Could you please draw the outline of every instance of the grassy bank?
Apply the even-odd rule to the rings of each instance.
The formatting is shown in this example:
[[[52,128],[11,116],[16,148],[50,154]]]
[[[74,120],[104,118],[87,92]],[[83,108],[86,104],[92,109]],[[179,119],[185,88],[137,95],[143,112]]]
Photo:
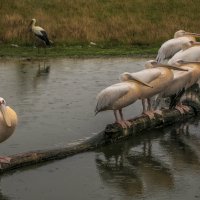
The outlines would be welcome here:
[[[123,1],[117,0],[47,0],[0,0],[0,40],[2,44],[15,43],[21,45],[31,45],[34,39],[28,30],[28,26],[32,18],[36,18],[40,26],[44,27],[47,31],[51,40],[52,40],[58,45],[64,44],[69,45],[84,45],[88,44],[92,41],[112,49],[113,46],[153,45],[158,45],[165,40],[172,37],[175,31],[179,29],[184,29],[188,31],[200,32],[199,18],[200,14],[199,10],[200,4],[200,0],[124,0]]]
[[[31,47],[27,46],[21,46],[15,47],[9,44],[5,45],[0,45],[0,57],[23,57],[27,58],[48,57],[52,58],[57,57],[90,57],[111,56],[131,56],[135,57],[140,56],[144,57],[145,56],[151,56],[156,54],[157,52],[157,48],[155,47],[141,46],[133,46],[135,47],[127,46],[117,46],[108,48],[97,46],[89,46],[87,45],[83,46],[79,45],[75,46],[57,46],[49,48],[46,49],[46,55],[44,49],[40,49],[39,54],[38,53],[38,49],[36,48]]]

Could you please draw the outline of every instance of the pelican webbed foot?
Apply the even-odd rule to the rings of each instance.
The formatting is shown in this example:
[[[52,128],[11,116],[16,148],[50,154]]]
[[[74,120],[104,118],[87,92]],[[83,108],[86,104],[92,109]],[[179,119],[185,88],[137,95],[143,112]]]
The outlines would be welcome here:
[[[155,109],[154,114],[157,114],[161,116],[163,115],[162,110],[156,110]]]
[[[180,111],[181,114],[183,114],[187,112],[189,112],[190,108],[188,106],[181,104],[177,105],[175,107],[176,110]]]
[[[126,120],[122,121],[124,120],[117,120],[119,121],[114,122],[118,124],[123,128],[129,128],[131,125],[132,124],[128,121],[124,121]]]
[[[143,114],[148,116],[150,120],[155,119],[154,112],[152,111],[147,111],[143,112]]]
[[[0,156],[0,165],[3,164],[9,164],[11,160],[11,157],[4,156]]]
[[[190,110],[190,108],[186,105],[181,104],[181,106],[185,112],[189,112]]]

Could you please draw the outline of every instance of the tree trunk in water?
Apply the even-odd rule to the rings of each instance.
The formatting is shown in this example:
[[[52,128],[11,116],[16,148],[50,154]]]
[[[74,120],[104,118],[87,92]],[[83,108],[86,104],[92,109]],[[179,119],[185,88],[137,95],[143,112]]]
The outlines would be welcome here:
[[[14,169],[20,168],[25,166],[34,165],[52,160],[60,159],[83,152],[93,150],[99,147],[126,139],[130,136],[134,135],[143,134],[148,134],[149,129],[161,127],[175,123],[179,121],[182,121],[193,116],[197,115],[200,110],[200,92],[196,90],[192,93],[190,92],[194,90],[189,90],[188,94],[191,96],[183,101],[190,109],[183,114],[181,114],[179,110],[172,109],[174,110],[165,109],[161,110],[163,114],[155,114],[155,118],[150,120],[148,116],[143,115],[130,120],[131,124],[131,128],[123,129],[117,124],[110,124],[106,126],[105,130],[87,139],[80,140],[76,142],[68,144],[64,147],[57,148],[53,149],[40,150],[14,155],[9,156],[11,159],[10,163],[6,164],[6,163],[1,164],[0,173],[4,173]]]

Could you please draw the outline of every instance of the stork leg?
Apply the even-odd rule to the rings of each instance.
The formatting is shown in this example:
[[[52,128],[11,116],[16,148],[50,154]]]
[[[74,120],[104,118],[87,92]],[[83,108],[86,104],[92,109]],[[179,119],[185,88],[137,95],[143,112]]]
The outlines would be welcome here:
[[[44,47],[45,51],[45,56],[46,54],[46,46]]]

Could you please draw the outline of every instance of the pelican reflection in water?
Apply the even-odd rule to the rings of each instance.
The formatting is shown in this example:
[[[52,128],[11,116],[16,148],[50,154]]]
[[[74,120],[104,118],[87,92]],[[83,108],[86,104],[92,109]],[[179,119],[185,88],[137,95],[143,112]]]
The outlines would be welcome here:
[[[163,188],[168,190],[174,186],[174,180],[172,172],[163,161],[156,157],[152,152],[152,147],[154,144],[153,139],[156,137],[160,137],[161,133],[159,131],[155,132],[152,132],[150,137],[146,135],[138,138],[137,137],[132,140],[126,141],[122,143],[117,144],[102,148],[96,155],[96,164],[99,171],[100,176],[103,182],[110,187],[117,189],[117,191],[128,197],[141,196],[147,191],[156,192],[159,188]],[[136,154],[135,148],[138,149]]]

